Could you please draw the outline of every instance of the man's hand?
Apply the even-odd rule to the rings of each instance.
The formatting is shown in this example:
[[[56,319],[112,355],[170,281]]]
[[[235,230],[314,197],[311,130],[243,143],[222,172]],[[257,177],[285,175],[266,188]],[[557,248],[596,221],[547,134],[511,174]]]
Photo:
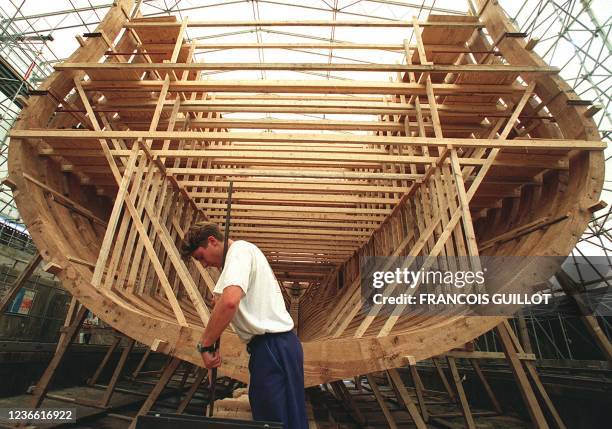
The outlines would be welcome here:
[[[217,368],[221,365],[222,361],[221,356],[219,351],[218,349],[215,353],[209,352],[204,352],[201,354],[204,362],[204,366],[208,369]]]
[[[213,353],[207,352],[202,353],[202,357],[204,362],[205,367],[208,369],[208,376],[209,386],[212,385],[212,369],[217,368],[221,365],[222,361],[219,349],[217,351]]]

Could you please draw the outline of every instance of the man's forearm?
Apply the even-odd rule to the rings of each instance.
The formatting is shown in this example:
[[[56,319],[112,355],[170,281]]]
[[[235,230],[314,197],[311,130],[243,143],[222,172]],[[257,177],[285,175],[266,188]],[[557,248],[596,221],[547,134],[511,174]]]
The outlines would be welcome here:
[[[202,335],[201,342],[203,346],[210,346],[217,340],[229,324],[237,310],[238,306],[229,304],[222,299],[215,305],[208,323]]]

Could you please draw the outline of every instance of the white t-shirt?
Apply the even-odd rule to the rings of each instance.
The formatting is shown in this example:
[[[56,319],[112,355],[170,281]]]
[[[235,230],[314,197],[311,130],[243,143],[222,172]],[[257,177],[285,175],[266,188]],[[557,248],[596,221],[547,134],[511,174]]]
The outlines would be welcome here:
[[[232,321],[232,325],[242,341],[249,342],[253,336],[268,333],[286,332],[293,329],[294,323],[286,308],[280,286],[265,256],[257,246],[244,240],[237,240],[229,247],[226,257],[225,266],[213,290],[214,294],[221,294],[227,286],[238,286],[242,288],[244,295],[240,302],[239,307]]]

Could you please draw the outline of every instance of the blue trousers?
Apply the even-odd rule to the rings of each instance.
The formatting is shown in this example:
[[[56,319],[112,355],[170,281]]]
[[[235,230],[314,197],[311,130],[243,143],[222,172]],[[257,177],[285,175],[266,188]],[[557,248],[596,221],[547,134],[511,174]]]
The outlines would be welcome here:
[[[267,334],[254,337],[246,347],[250,354],[249,367],[250,374],[249,395],[250,404],[254,420],[259,421],[282,422],[285,429],[307,429],[308,425],[305,404],[304,376],[303,365],[303,351],[300,341],[293,331],[283,333]]]

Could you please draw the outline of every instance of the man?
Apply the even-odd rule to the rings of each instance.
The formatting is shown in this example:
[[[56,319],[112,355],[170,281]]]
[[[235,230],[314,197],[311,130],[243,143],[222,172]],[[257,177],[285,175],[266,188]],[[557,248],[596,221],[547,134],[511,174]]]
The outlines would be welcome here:
[[[250,354],[249,367],[250,375],[249,398],[254,420],[282,422],[286,429],[300,429],[308,427],[305,406],[303,363],[303,352],[301,344],[293,330],[294,324],[286,309],[279,284],[265,256],[255,245],[246,241],[230,239],[224,267],[214,289],[215,301],[213,312],[198,345],[206,368],[211,369],[221,366],[221,354],[214,346],[218,338],[231,322],[240,339],[247,344],[247,350]],[[195,258],[204,267],[221,267],[223,262],[224,236],[216,224],[207,222],[194,225],[186,234],[181,247],[181,254]]]

